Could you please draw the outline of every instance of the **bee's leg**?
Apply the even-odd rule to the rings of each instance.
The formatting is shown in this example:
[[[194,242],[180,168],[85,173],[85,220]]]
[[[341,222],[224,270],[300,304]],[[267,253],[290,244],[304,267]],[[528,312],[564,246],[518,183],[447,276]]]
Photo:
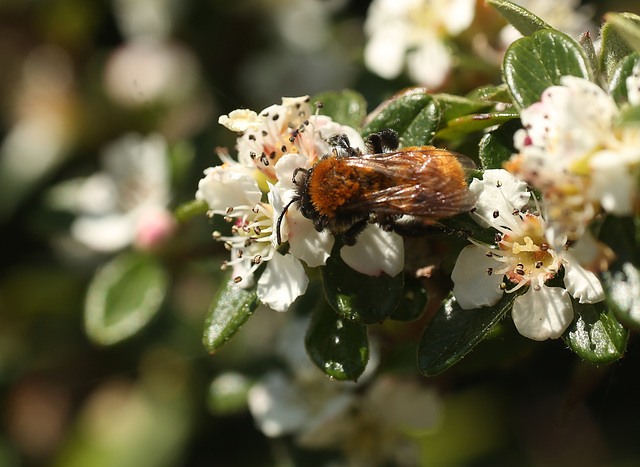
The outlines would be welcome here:
[[[438,236],[446,236],[455,235],[465,237],[469,235],[468,232],[460,228],[450,227],[444,225],[422,220],[416,218],[408,222],[403,222],[393,221],[386,225],[386,227],[402,236],[407,237]]]
[[[348,229],[343,233],[343,237],[344,241],[347,246],[353,246],[356,242],[357,237],[366,227],[368,223],[368,216],[355,223]]]

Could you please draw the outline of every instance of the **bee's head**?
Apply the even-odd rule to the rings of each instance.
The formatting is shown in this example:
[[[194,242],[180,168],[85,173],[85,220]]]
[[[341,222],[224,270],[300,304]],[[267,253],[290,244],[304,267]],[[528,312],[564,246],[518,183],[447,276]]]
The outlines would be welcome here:
[[[278,219],[276,227],[277,231],[277,243],[281,245],[281,227],[283,218],[291,205],[298,202],[298,208],[304,217],[310,219],[314,219],[317,215],[309,196],[308,191],[308,180],[312,172],[312,168],[308,170],[302,167],[299,167],[294,170],[292,177],[292,181],[296,188],[297,193],[284,207],[284,208]]]

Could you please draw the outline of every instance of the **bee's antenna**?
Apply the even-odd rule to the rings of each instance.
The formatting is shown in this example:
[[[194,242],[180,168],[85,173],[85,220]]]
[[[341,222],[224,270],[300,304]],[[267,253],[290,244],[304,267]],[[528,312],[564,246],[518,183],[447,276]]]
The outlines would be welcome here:
[[[291,205],[295,202],[301,201],[299,197],[293,197],[287,204],[284,208],[278,219],[276,226],[277,243],[279,246],[282,242],[281,241],[281,227],[282,221],[287,211]]]

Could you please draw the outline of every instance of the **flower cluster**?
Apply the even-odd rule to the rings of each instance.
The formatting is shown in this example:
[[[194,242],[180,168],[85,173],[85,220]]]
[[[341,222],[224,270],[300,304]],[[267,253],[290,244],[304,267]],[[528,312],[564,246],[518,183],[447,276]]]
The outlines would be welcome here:
[[[544,91],[540,101],[523,110],[521,116],[524,128],[515,134],[515,145],[519,152],[506,167],[542,192],[550,208],[549,213],[551,223],[557,234],[567,236],[571,239],[579,238],[586,226],[600,209],[615,215],[630,215],[635,212],[638,199],[637,178],[640,160],[640,128],[635,125],[620,124],[620,111],[612,97],[597,85],[584,79],[571,76],[563,76],[560,86],[553,86]],[[638,105],[639,70],[637,64],[635,73],[627,79],[629,105]]]
[[[531,206],[531,194],[527,189],[526,184],[512,176],[508,171],[500,170],[486,170],[482,180],[474,179],[469,188],[478,195],[478,201],[473,215],[481,225],[492,227],[497,231],[495,245],[489,246],[476,241],[462,251],[452,273],[455,295],[461,307],[467,309],[496,304],[505,292],[512,293],[523,287],[528,287],[527,292],[516,298],[512,311],[512,317],[519,332],[525,336],[537,340],[559,337],[573,320],[574,314],[571,296],[581,303],[595,303],[604,299],[604,292],[597,276],[580,265],[565,242],[555,244],[547,238],[546,222],[539,205]],[[559,274],[564,271],[564,288],[548,286],[547,282]],[[515,284],[509,289],[508,283]]]
[[[305,292],[308,282],[302,262],[312,268],[325,264],[334,246],[334,237],[327,232],[316,232],[312,222],[295,209],[284,209],[296,195],[296,187],[292,177],[297,168],[310,169],[319,158],[331,153],[332,148],[327,141],[333,135],[346,134],[354,147],[364,148],[362,137],[352,128],[332,122],[331,118],[313,113],[309,96],[282,99],[282,104],[270,106],[259,113],[244,109],[220,117],[219,123],[237,133],[237,161],[224,152],[219,153],[224,164],[206,169],[205,177],[200,180],[196,198],[207,202],[210,215],[221,215],[232,224],[230,235],[214,232],[214,238],[225,243],[231,254],[231,259],[222,267],[232,267],[234,279],[240,287],[251,287],[255,282],[254,275],[262,264],[267,264],[257,280],[257,293],[261,302],[278,311],[286,311],[296,298]],[[395,275],[402,271],[403,261],[402,239],[373,225],[367,228],[356,245],[342,247],[341,252],[342,259],[355,270],[370,275],[388,274]],[[281,249],[281,243],[288,243],[287,248]]]

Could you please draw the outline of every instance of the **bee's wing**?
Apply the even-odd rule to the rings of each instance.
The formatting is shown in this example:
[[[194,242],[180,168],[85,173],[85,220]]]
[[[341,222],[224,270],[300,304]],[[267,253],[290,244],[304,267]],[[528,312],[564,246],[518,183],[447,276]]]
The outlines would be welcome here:
[[[408,215],[436,219],[450,216],[470,210],[475,205],[476,197],[468,188],[466,181],[469,170],[475,169],[475,164],[465,156],[433,148],[428,150],[420,150],[364,156],[350,160],[350,164],[356,165],[376,176],[382,177],[390,183],[388,187],[367,192],[357,199],[354,210],[391,215]]]

